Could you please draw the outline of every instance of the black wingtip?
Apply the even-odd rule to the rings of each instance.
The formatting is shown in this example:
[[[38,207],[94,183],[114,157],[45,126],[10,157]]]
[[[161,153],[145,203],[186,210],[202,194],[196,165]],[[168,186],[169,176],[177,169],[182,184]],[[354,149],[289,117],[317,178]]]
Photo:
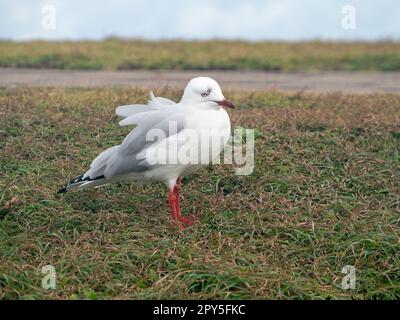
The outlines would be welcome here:
[[[60,194],[68,192],[67,191],[66,187],[61,188],[60,190],[58,190],[57,194]]]
[[[68,182],[64,187],[59,190],[58,190],[57,194],[67,193],[67,187],[68,187],[75,184],[76,183],[88,181],[92,181],[102,179],[106,178],[105,177],[104,175],[101,175],[94,178],[90,178],[90,177],[83,178],[84,175],[80,175],[76,177]]]

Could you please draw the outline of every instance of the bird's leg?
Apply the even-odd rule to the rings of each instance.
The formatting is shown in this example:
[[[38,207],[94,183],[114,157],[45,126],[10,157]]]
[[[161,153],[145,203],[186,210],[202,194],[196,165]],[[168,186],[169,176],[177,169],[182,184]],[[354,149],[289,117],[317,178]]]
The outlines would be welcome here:
[[[181,182],[181,178],[178,178],[174,187],[173,192],[176,200],[175,201],[176,209],[177,217],[176,215],[177,220],[178,220],[184,224],[189,226],[195,224],[193,223],[197,222],[198,218],[192,215],[187,217],[183,217],[181,214],[180,205],[180,192]]]
[[[172,218],[174,223],[178,225],[181,230],[183,229],[183,227],[178,218],[177,203],[177,199],[175,195],[175,190],[173,190],[168,192],[168,196],[170,204],[172,211]]]
[[[173,190],[176,200],[175,205],[176,203],[176,211],[178,212],[178,216],[180,216],[180,194],[181,182],[181,178],[179,177],[176,181],[176,183]]]

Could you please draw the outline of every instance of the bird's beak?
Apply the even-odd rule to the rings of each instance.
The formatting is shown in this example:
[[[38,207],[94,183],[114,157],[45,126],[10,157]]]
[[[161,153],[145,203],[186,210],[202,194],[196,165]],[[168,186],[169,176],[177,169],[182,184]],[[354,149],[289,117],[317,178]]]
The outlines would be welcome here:
[[[220,106],[226,107],[229,108],[235,108],[234,104],[230,101],[226,99],[224,99],[220,101],[214,101]]]

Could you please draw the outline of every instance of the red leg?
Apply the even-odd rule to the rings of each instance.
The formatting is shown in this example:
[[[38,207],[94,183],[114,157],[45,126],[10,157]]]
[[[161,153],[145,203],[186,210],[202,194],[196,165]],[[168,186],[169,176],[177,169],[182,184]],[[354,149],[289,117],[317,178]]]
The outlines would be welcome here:
[[[180,203],[180,192],[181,178],[178,178],[174,187],[173,192],[175,199],[175,205],[176,219],[182,223],[183,224],[187,226],[193,225],[198,220],[197,217],[193,216],[193,215],[186,217],[181,216]]]
[[[174,190],[173,191],[169,191],[168,196],[170,204],[172,211],[172,218],[174,223],[178,225],[181,230],[183,229],[183,227],[180,222],[178,218],[179,215],[180,217],[180,214],[178,214],[177,207],[177,198],[176,198]]]
[[[175,205],[176,203],[176,211],[178,212],[178,216],[180,216],[180,194],[181,182],[181,178],[179,177],[176,182],[176,186],[175,184],[173,191],[176,199]]]
[[[172,211],[172,217],[173,221],[175,221],[177,220],[176,205],[176,199],[174,193],[174,192],[169,191],[168,194],[168,196],[170,204]]]

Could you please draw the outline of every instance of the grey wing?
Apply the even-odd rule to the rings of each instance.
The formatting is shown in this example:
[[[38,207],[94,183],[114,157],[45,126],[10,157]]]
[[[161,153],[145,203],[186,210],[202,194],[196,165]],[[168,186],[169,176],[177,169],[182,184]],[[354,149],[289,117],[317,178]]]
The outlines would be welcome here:
[[[117,145],[109,148],[104,151],[94,159],[90,166],[90,169],[84,174],[83,178],[87,178],[88,177],[91,179],[95,179],[96,177],[103,176],[107,167],[107,164],[110,158],[114,156],[118,151],[121,145]]]
[[[108,160],[104,173],[105,177],[109,178],[128,173],[139,173],[149,169],[153,165],[148,163],[143,155],[145,150],[154,144],[173,135],[177,134],[185,128],[185,116],[179,112],[171,112],[168,110],[162,110],[154,112],[144,120],[140,122],[138,126],[129,133],[117,150]]]
[[[89,170],[85,173],[84,178],[88,177],[93,178],[100,176],[104,176],[109,179],[121,174],[131,172],[142,172],[149,168],[149,166],[144,159],[138,156],[139,153],[156,141],[147,141],[146,136],[151,129],[164,133],[167,138],[170,133],[169,120],[176,118],[173,122],[178,124],[176,131],[182,130],[184,120],[182,116],[177,112],[172,113],[170,109],[164,107],[167,106],[177,105],[174,101],[160,97],[155,97],[152,91],[150,94],[150,99],[147,105],[141,104],[121,106],[116,109],[116,114],[125,118],[118,123],[122,126],[131,125],[137,125],[125,139],[121,145],[112,147],[106,150],[97,157],[92,163]]]

